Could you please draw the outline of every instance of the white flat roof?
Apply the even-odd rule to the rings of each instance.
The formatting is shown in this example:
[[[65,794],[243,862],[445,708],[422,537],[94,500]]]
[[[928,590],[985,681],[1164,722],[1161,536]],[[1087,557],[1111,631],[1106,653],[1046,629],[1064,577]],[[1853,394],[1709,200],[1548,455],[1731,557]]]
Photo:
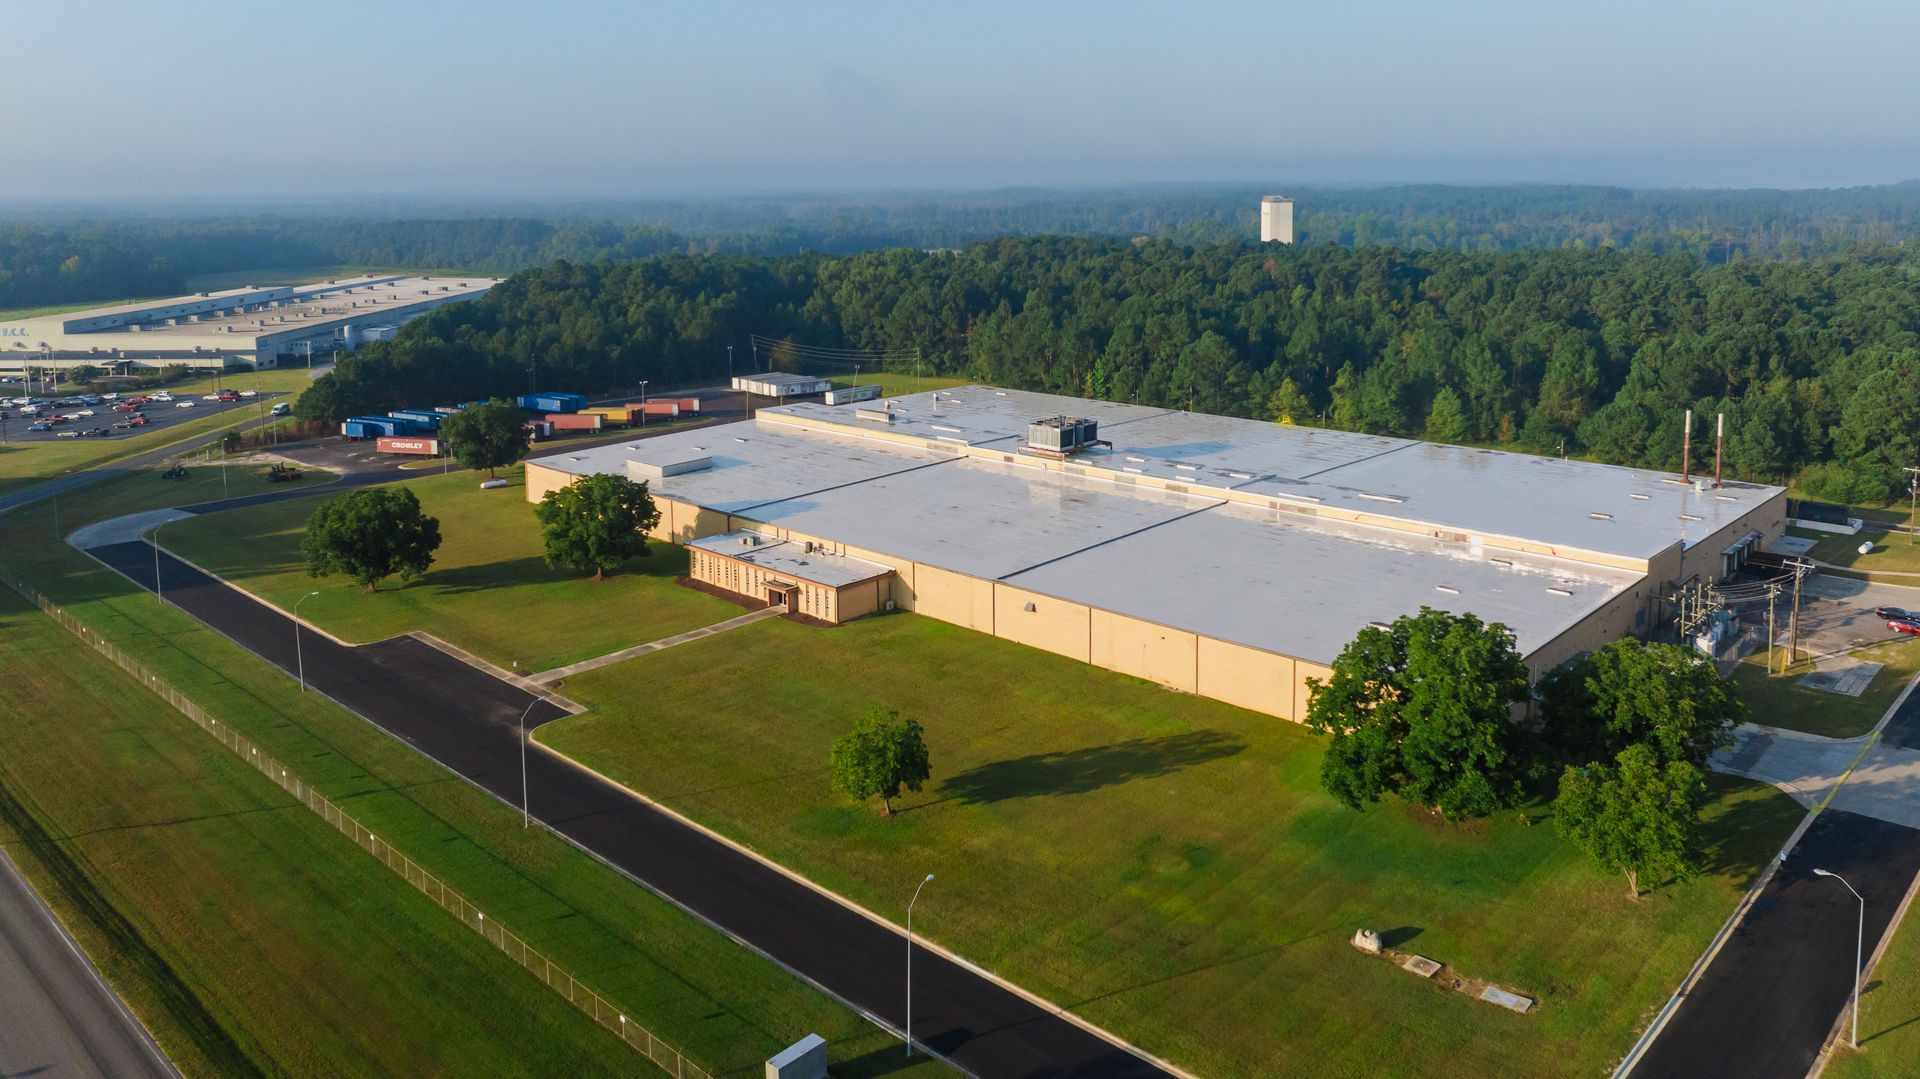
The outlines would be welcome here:
[[[1690,546],[1783,492],[1783,488],[1738,482],[1696,490],[1668,473],[1553,458],[978,386],[892,398],[893,422],[884,428],[918,438],[1009,452],[1025,441],[1027,422],[1061,414],[1096,419],[1099,438],[1114,444],[1072,457],[1072,464],[1086,470],[1150,476],[1200,489],[1207,486],[1304,506],[1324,506],[1427,525],[1468,535],[1503,536],[1539,544],[1644,560],[1680,541]],[[797,402],[763,410],[767,414],[842,426],[856,424],[849,408]]]
[[[1641,572],[1223,501],[1200,490],[1182,493],[1134,483],[1115,467],[1073,476],[1025,457],[983,459],[950,449],[888,441],[901,423],[854,427],[839,420],[852,409],[804,411],[818,406],[788,406],[785,413],[835,417],[831,428],[770,420],[723,425],[539,459],[534,463],[578,474],[624,471],[632,456],[664,461],[688,454],[707,454],[714,467],[652,481],[661,495],[849,547],[960,572],[1188,631],[1321,663],[1329,663],[1359,627],[1429,607],[1471,611],[1512,628],[1524,654],[1544,646],[1622,592],[1645,584]],[[1275,425],[1254,424],[1260,434],[1273,428],[1302,461],[1336,468],[1403,443],[1360,436],[1293,438]],[[1093,403],[1093,407],[1046,409],[1043,414],[1094,414],[1106,435],[1126,446],[1133,430],[1167,411]],[[1201,423],[1176,455],[1131,454],[1169,466],[1233,451]],[[932,402],[902,399],[907,422],[932,424]],[[996,404],[991,422],[1005,428],[1031,402]],[[1173,446],[1148,426],[1143,435],[1151,450]],[[953,416],[957,402],[942,401],[942,421]],[[994,430],[977,423],[969,429],[985,438]]]
[[[815,550],[810,552],[801,544],[775,539],[744,531],[736,531],[692,541],[687,546],[755,565],[777,575],[829,587],[842,587],[893,573],[892,567],[862,559]]]

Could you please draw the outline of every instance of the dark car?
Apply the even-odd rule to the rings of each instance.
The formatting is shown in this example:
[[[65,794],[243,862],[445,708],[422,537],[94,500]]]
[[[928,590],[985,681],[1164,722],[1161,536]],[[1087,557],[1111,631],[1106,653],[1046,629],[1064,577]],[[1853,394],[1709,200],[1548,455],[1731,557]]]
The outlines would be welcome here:
[[[53,430],[51,425],[44,422],[31,424],[27,429],[29,432],[44,432]]]
[[[1887,627],[1898,633],[1920,636],[1920,620],[1907,618],[1888,619]]]
[[[1877,607],[1875,611],[1876,616],[1885,620],[1900,620],[1920,622],[1920,614],[1899,607]]]

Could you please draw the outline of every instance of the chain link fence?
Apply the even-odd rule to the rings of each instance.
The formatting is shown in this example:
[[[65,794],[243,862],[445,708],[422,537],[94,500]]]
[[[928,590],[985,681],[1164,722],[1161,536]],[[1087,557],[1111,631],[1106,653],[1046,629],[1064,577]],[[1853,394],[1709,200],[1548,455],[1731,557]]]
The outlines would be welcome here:
[[[709,1073],[635,1021],[630,1021],[620,1010],[461,895],[363,825],[229,725],[224,724],[103,637],[0,566],[0,580],[87,644],[144,685],[411,885],[453,915],[564,998],[676,1079],[713,1079]]]

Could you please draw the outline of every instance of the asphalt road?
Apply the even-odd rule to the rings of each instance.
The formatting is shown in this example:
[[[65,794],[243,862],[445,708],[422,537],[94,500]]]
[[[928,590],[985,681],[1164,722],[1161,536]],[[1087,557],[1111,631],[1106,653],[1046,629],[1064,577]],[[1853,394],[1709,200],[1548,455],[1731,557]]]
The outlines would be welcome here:
[[[0,852],[0,1076],[98,1077],[174,1077],[178,1075],[138,1022],[127,1011],[4,854]]]
[[[1829,1033],[1850,1002],[1860,905],[1842,883],[1812,874],[1816,866],[1837,873],[1865,897],[1865,954],[1870,956],[1920,868],[1920,830],[1830,808],[1818,816],[1631,1074],[1636,1079],[1739,1077],[1743,1079],[1805,1079]],[[1863,1040],[1876,1032],[1864,1027]]]
[[[843,999],[899,1028],[904,1019],[906,941],[898,934],[540,749],[525,755],[532,815],[593,854]],[[409,637],[351,649],[309,632],[301,644],[307,684],[506,802],[521,803],[521,750],[515,725],[535,697]],[[918,1040],[975,1074],[989,1076],[1162,1075],[1157,1067],[954,962],[921,950],[914,958],[914,1031]],[[288,672],[296,671],[294,624],[281,613],[163,553],[159,570],[164,598]],[[142,541],[94,547],[91,552],[143,588],[153,589],[154,550]],[[562,714],[550,705],[538,704],[529,721],[536,726]],[[900,882],[903,901],[917,879],[907,873]]]
[[[117,461],[75,472],[0,496],[0,514],[56,494],[116,476],[139,470],[206,446],[222,438],[231,431],[245,431],[260,425],[263,421],[257,418],[182,442],[154,448]]]

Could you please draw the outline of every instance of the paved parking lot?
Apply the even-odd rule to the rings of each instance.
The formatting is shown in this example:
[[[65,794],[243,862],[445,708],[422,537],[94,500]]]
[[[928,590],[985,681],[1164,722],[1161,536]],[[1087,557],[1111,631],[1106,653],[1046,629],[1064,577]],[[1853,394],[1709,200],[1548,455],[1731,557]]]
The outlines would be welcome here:
[[[113,411],[114,402],[86,405],[70,401],[41,406],[42,412],[37,416],[24,416],[10,403],[1,406],[0,433],[8,443],[63,442],[62,433],[99,429],[103,438],[117,438],[157,431],[196,419],[235,409],[251,409],[263,414],[276,399],[287,398],[287,393],[261,392],[258,396],[230,402],[204,401],[199,393],[178,395],[175,402],[150,402],[139,410],[148,420],[145,426],[115,430],[111,425],[125,420],[134,413]],[[52,431],[30,432],[28,427],[45,419],[51,414],[70,414],[82,410],[91,410],[95,415],[55,426]],[[177,403],[191,400],[193,408],[176,408]],[[0,388],[0,395],[9,398],[17,395]]]

